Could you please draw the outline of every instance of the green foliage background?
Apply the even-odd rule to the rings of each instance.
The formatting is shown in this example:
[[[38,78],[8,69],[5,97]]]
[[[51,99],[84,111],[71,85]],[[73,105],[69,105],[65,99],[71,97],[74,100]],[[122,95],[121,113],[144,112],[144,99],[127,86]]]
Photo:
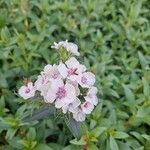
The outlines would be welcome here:
[[[0,0],[0,150],[7,150],[80,150],[85,148],[85,141],[87,141],[88,150],[150,150],[150,0],[67,0],[63,1],[55,0]],[[17,89],[22,85],[22,81],[24,77],[34,80],[45,64],[57,62],[57,55],[55,51],[50,48],[54,41],[66,40],[67,39],[78,44],[80,48],[81,56],[80,60],[93,72],[97,75],[97,86],[99,90],[99,104],[94,111],[88,118],[83,126],[83,137],[79,141],[74,139],[64,122],[58,114],[39,121],[27,123],[22,122],[22,119],[34,110],[40,107],[40,103],[30,102],[26,102],[17,96]]]

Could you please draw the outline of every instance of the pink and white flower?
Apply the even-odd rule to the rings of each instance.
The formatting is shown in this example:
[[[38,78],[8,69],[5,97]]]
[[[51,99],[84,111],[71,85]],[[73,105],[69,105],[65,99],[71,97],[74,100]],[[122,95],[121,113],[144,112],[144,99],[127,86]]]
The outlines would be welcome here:
[[[73,117],[77,122],[81,122],[85,120],[86,114],[81,110],[83,109],[77,108],[76,112],[74,114],[73,112]]]
[[[55,106],[56,108],[60,108],[63,107],[63,106],[73,102],[76,98],[75,90],[74,86],[68,83],[64,84],[63,80],[59,79],[57,80],[55,80],[51,81],[51,84],[45,96],[44,95],[44,100],[49,103],[53,103],[55,100]]]
[[[49,79],[50,80],[56,79],[61,77],[59,72],[57,68],[57,65],[53,64],[55,65],[51,65],[49,64],[44,67],[44,72],[43,70],[42,74],[46,75]]]
[[[32,82],[28,82],[30,83],[26,83],[28,84],[21,87],[20,88],[18,92],[20,96],[24,98],[24,99],[28,99],[29,98],[34,97],[35,93],[35,89]]]
[[[81,103],[81,108],[84,113],[86,114],[90,114],[94,108],[94,105],[91,103],[87,101],[85,101],[82,105]]]
[[[76,99],[76,95],[75,91],[76,93],[74,86],[68,83],[65,83],[67,84],[61,86],[57,89],[56,96],[55,106],[56,108],[60,108],[67,104],[69,104],[75,101]]]
[[[65,64],[61,63],[58,65],[58,69],[63,78],[67,78],[73,81],[76,81],[78,77],[78,75],[86,71],[86,67],[78,62],[76,58],[72,57],[70,59],[65,62]]]
[[[35,82],[35,89],[41,92],[41,96],[45,95],[45,92],[46,94],[50,86],[50,84],[49,80],[47,76],[43,74],[44,75],[39,75],[37,80]]]
[[[81,101],[77,98],[72,102],[63,106],[62,109],[64,114],[68,112],[66,111],[74,113],[79,105],[81,104]]]
[[[81,86],[81,87],[85,88],[89,88],[94,85],[95,81],[95,75],[93,73],[89,72],[85,72],[83,73],[78,76],[78,80],[77,81]]]
[[[61,41],[58,43],[54,42],[54,45],[50,47],[53,48],[58,49],[58,50],[62,48],[66,49],[67,51],[77,56],[81,55],[80,54],[78,51],[78,46],[75,44],[71,42],[68,42],[67,40],[65,41]]]
[[[84,97],[86,101],[90,102],[91,103],[96,106],[98,103],[97,92],[97,88],[95,87],[91,87],[88,91],[86,96]]]

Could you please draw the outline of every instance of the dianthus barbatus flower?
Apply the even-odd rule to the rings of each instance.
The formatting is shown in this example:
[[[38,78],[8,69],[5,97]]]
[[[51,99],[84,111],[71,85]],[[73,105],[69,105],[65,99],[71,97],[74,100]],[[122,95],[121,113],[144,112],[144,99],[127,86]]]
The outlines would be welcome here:
[[[61,41],[57,43],[55,41],[53,46],[50,47],[60,50],[59,49],[63,48],[66,49],[66,50],[74,55],[79,56],[80,54],[78,51],[78,46],[75,44],[71,42],[68,42],[68,40],[64,41]]]
[[[63,78],[67,78],[73,81],[76,81],[78,77],[79,74],[81,74],[86,71],[86,67],[78,62],[76,58],[72,57],[70,59],[65,62],[65,65],[64,63],[60,63],[58,66],[58,69]]]
[[[95,82],[95,75],[91,72],[85,70],[87,70],[85,66],[78,61],[75,57],[70,57],[70,53],[74,54],[75,55],[79,55],[78,48],[76,44],[66,41],[62,41],[58,43],[54,43],[53,49],[54,48],[60,50],[60,59],[61,57],[60,63],[56,65],[56,64],[50,65],[52,64],[47,64],[41,72],[34,84],[34,87],[32,82],[30,82],[26,85],[22,86],[19,90],[19,95],[25,99],[27,99],[34,96],[36,91],[40,92],[41,97],[42,96],[45,103],[50,103],[57,108],[63,110],[61,111],[65,114],[67,113],[72,114],[73,118],[77,121],[84,121],[87,114],[90,114],[98,102],[97,95],[97,88],[94,86]],[[65,54],[63,59],[63,53]]]
[[[88,91],[86,96],[84,97],[86,101],[90,102],[91,103],[96,106],[98,102],[97,93],[97,88],[95,87],[91,87]]]
[[[81,85],[81,87],[85,88],[89,88],[94,85],[95,81],[95,75],[93,73],[89,72],[85,72],[81,74],[78,76],[77,83],[78,81],[79,85]]]
[[[28,82],[30,83],[27,83],[27,85],[21,86],[18,92],[20,96],[24,98],[25,99],[27,99],[33,97],[35,94],[35,89],[32,82]]]
[[[83,109],[77,108],[75,112],[73,113],[73,117],[76,121],[81,122],[85,120],[86,114],[81,110]]]

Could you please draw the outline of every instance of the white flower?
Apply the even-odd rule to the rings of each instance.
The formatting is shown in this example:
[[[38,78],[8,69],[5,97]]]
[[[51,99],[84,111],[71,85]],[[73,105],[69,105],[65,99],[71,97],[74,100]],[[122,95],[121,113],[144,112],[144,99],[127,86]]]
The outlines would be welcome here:
[[[65,41],[61,41],[57,43],[55,41],[53,46],[50,47],[55,49],[66,48],[67,47],[68,41],[67,40]]]
[[[72,102],[63,106],[62,109],[64,114],[68,112],[67,111],[74,113],[79,105],[81,104],[81,101],[77,98]]]
[[[35,89],[32,82],[29,82],[28,84],[21,87],[20,88],[18,92],[20,96],[24,98],[25,99],[27,99],[33,97],[35,94]]]
[[[47,77],[47,75],[46,77],[43,73],[43,75],[39,75],[37,80],[35,82],[35,86],[36,90],[40,91],[41,92],[41,96],[46,95],[44,94],[48,92],[47,91],[50,85],[50,83]]]
[[[80,94],[80,90],[77,82],[75,81],[67,80],[67,82],[74,86],[76,95],[77,96],[81,95]]]
[[[68,83],[66,83],[66,84],[59,87],[56,93],[56,97],[55,106],[56,108],[60,108],[67,104],[69,104],[73,102],[76,98],[76,95],[74,86]]]
[[[57,65],[53,64],[55,65],[51,65],[49,64],[44,67],[44,71],[41,73],[45,75],[50,79],[48,80],[52,80],[55,79],[60,78],[60,74],[57,68]]]
[[[56,108],[60,108],[65,105],[73,102],[76,98],[75,90],[74,86],[68,83],[64,84],[63,80],[59,79],[51,81],[51,84],[47,92],[44,96],[45,103],[46,102],[51,103],[55,101],[55,106]]]
[[[86,101],[88,101],[94,105],[96,106],[98,102],[98,99],[96,93],[97,95],[97,88],[95,87],[91,87],[88,91],[86,96],[84,97]]]
[[[78,46],[76,44],[69,42],[66,48],[67,50],[68,51],[77,56],[81,55],[80,54],[78,51]]]
[[[85,72],[83,73],[78,76],[78,80],[77,81],[81,86],[81,87],[85,88],[89,88],[94,85],[95,81],[95,75],[93,73],[89,72]]]
[[[72,57],[70,59],[65,62],[65,64],[61,63],[58,65],[58,69],[63,78],[67,78],[66,77],[71,80],[74,81],[76,81],[78,77],[78,75],[86,71],[86,67],[78,62],[76,58]]]
[[[85,120],[86,114],[79,108],[77,108],[75,113],[73,113],[73,117],[77,122],[81,122]]]
[[[87,101],[85,101],[82,105],[81,103],[81,108],[84,113],[86,114],[90,114],[94,108],[94,105],[91,103]]]
[[[71,42],[68,42],[67,40],[65,41],[61,41],[58,43],[54,42],[54,46],[51,46],[51,48],[59,49],[63,48],[67,50],[67,51],[72,53],[73,54],[77,56],[81,55],[80,54],[78,51],[78,46],[75,44]]]

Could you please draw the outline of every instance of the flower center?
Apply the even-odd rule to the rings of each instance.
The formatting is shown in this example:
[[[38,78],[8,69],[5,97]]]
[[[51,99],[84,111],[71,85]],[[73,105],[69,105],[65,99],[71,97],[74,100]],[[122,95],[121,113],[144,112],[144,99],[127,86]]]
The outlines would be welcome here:
[[[68,76],[75,75],[77,75],[76,70],[77,72],[77,68],[70,68],[68,71]]]
[[[29,93],[30,91],[30,89],[28,87],[25,91],[25,93]]]
[[[86,108],[90,107],[90,103],[86,102],[84,105],[85,109]]]
[[[65,89],[64,86],[63,87],[59,87],[57,93],[56,92],[57,98],[61,99],[67,96],[65,95],[67,94]]]
[[[57,78],[59,74],[58,73],[54,73],[52,76],[53,79],[56,79]]]
[[[87,78],[84,76],[82,76],[81,81],[84,85],[85,84],[87,83]]]

